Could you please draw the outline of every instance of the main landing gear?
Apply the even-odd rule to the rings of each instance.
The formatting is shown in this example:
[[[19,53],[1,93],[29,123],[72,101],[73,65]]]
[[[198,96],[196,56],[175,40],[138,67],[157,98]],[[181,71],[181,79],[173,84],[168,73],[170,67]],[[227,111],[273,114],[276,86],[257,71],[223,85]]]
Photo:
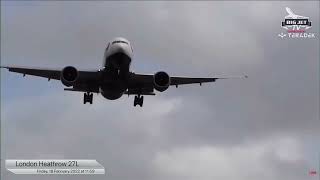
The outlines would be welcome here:
[[[137,96],[135,96],[134,101],[134,106],[139,105],[140,105],[141,108],[143,105],[143,101],[144,97],[139,95]]]
[[[84,93],[83,103],[86,104],[87,102],[91,104],[92,104],[93,100],[93,93],[92,93],[86,92],[88,93]]]

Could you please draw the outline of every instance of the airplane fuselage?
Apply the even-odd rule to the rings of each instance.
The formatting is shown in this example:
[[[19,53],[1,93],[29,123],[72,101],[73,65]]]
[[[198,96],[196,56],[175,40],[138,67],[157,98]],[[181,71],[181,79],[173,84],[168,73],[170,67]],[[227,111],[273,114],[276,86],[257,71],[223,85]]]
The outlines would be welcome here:
[[[121,97],[128,87],[128,79],[130,71],[130,66],[132,58],[133,53],[131,45],[129,41],[123,38],[115,38],[113,41],[109,42],[105,50],[104,59],[103,70],[102,70],[105,82],[100,85],[100,91],[103,96],[108,99],[113,100],[117,99]]]

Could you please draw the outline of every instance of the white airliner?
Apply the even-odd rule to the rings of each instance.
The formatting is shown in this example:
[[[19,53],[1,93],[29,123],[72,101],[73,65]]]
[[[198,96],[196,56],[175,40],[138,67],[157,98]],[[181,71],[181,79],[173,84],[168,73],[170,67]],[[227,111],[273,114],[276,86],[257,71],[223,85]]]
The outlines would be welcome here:
[[[83,104],[89,103],[92,104],[93,100],[93,93],[101,93],[106,99],[113,100],[120,98],[124,94],[131,95],[135,95],[134,102],[134,106],[139,105],[142,107],[143,103],[143,95],[155,95],[154,89],[160,92],[167,90],[169,86],[173,85],[178,87],[178,85],[198,83],[200,84],[208,82],[213,82],[219,79],[227,79],[227,77],[190,78],[188,77],[170,77],[166,72],[162,71],[157,72],[151,75],[143,74],[137,74],[130,71],[130,65],[132,58],[133,51],[130,42],[124,38],[118,37],[107,44],[104,56],[104,64],[103,68],[95,71],[81,71],[72,66],[68,66],[58,70],[50,69],[28,68],[9,66],[1,66],[1,68],[7,68],[9,71],[23,74],[25,76],[26,74],[36,76],[47,78],[48,80],[52,79],[59,80],[66,86],[70,88],[63,89],[69,91],[75,91],[84,92]],[[246,78],[247,76],[241,77],[232,77],[235,78]]]
[[[294,14],[292,10],[288,7],[286,7],[286,10],[288,14],[288,15],[284,17],[287,19],[307,19],[308,17],[303,16]]]

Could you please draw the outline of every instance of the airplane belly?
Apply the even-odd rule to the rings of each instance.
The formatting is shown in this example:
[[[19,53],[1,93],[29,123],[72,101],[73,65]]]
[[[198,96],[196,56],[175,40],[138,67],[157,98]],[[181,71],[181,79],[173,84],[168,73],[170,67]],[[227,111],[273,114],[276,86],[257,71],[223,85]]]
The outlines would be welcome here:
[[[111,83],[107,83],[107,84],[101,86],[100,89],[101,93],[106,99],[113,100],[120,98],[123,94],[126,91],[127,87],[126,83],[123,81],[119,80]]]
[[[123,94],[123,93],[116,92],[110,91],[102,91],[101,94],[102,94],[104,98],[111,100],[115,100],[120,98]]]

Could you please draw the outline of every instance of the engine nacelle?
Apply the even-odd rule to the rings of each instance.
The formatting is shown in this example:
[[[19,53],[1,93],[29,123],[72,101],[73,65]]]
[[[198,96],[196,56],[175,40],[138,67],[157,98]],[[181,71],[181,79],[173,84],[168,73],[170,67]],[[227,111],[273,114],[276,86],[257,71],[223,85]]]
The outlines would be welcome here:
[[[64,68],[63,69],[61,72],[61,78],[60,78],[62,83],[66,86],[68,87],[73,85],[77,80],[79,75],[78,70],[74,67],[72,66],[68,66]]]
[[[170,77],[166,72],[162,71],[155,73],[154,78],[154,88],[158,91],[162,92],[166,90],[167,90],[170,85]]]

